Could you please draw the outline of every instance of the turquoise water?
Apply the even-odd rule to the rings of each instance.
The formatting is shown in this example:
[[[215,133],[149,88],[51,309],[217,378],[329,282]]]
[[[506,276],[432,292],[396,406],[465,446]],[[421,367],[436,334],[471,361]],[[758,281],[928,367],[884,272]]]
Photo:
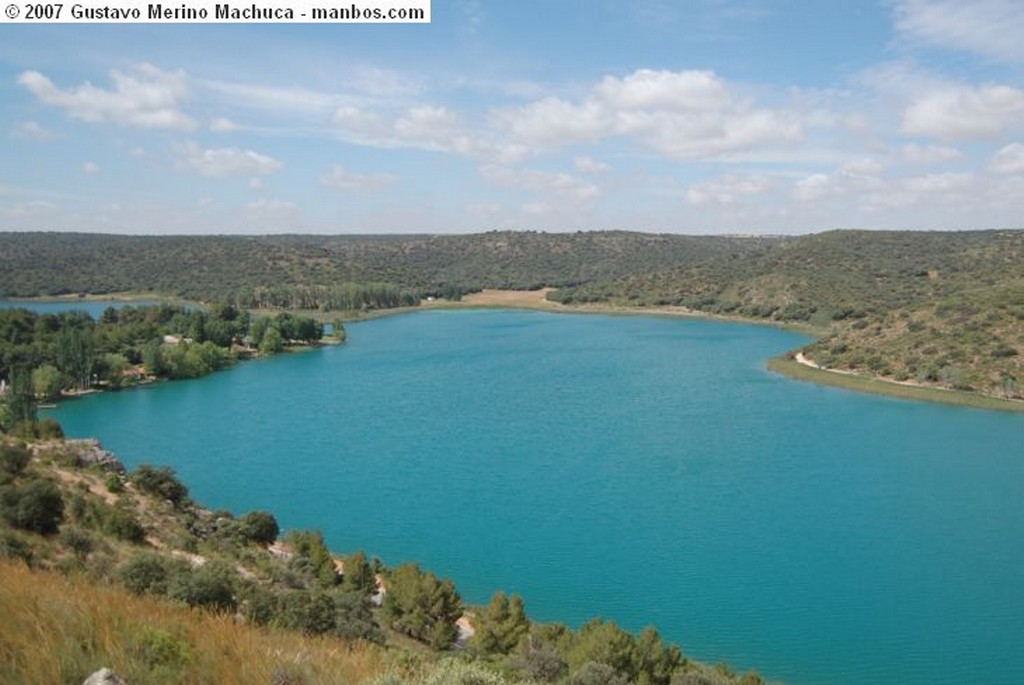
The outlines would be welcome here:
[[[347,345],[246,363],[209,377],[63,403],[56,414],[71,435],[97,436],[131,467],[143,461],[173,465],[204,504],[234,510],[271,509],[287,527],[320,527],[336,550],[365,549],[391,563],[412,559],[454,580],[467,600],[482,603],[498,588],[521,593],[533,618],[575,624],[598,614],[635,631],[651,623],[695,658],[727,662],[796,684],[1024,682],[1024,441],[1024,416],[894,400],[789,381],[764,370],[764,360],[806,340],[797,334],[767,328],[704,321],[492,311],[421,312],[351,325]]]

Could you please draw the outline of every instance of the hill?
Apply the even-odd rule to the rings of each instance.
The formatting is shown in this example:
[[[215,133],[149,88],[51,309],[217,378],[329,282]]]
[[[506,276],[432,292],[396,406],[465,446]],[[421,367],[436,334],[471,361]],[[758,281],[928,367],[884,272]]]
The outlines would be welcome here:
[[[280,538],[276,520],[269,512],[232,513],[205,509],[190,499],[187,487],[168,469],[143,466],[129,474],[94,442],[53,440],[23,444],[0,434],[0,616],[0,669],[7,683],[78,683],[101,667],[111,667],[131,685],[195,683],[293,685],[339,683],[393,685],[495,685],[523,683],[690,685],[756,684],[763,682],[755,673],[737,676],[723,666],[710,667],[685,659],[677,646],[665,644],[652,627],[632,636],[609,621],[595,619],[574,630],[559,624],[531,624],[520,598],[497,592],[486,607],[464,606],[454,585],[411,563],[389,568],[359,551],[342,557],[332,554],[317,531],[292,531]]]

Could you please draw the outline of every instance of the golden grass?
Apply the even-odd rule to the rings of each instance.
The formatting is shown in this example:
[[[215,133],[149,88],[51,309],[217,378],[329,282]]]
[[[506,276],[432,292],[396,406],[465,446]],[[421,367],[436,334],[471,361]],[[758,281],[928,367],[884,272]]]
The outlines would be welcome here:
[[[1024,402],[993,397],[972,393],[919,386],[902,384],[881,379],[812,368],[789,359],[773,358],[768,361],[767,365],[769,369],[796,380],[812,382],[852,390],[907,399],[986,409],[1020,412],[1024,411]]]
[[[333,685],[367,683],[388,669],[387,656],[383,649],[367,644],[348,644],[333,638],[313,638],[294,633],[258,628],[241,623],[229,615],[214,615],[156,599],[137,597],[121,589],[94,585],[84,579],[29,569],[21,564],[0,559],[0,669],[5,685],[76,684],[101,667],[110,667],[132,685],[192,684],[245,685],[271,683],[284,675],[303,685]]]

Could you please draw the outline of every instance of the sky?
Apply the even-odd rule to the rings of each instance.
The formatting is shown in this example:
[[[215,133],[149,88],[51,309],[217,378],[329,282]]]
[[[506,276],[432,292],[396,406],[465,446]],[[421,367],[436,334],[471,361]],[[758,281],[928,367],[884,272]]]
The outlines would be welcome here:
[[[383,233],[461,233],[503,229],[566,231],[615,229],[696,234],[798,234],[840,228],[897,229],[1024,228],[1024,1],[1014,0],[761,1],[683,0],[433,0],[430,24],[0,25],[0,231],[65,230],[142,234]]]

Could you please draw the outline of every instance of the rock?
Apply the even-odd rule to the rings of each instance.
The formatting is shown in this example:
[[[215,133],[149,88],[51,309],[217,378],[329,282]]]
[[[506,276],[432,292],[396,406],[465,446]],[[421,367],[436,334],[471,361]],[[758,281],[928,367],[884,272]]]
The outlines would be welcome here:
[[[103,668],[88,677],[83,683],[83,685],[126,685],[125,681],[118,676],[110,668]]]
[[[123,474],[126,470],[119,460],[110,452],[103,449],[98,440],[94,439],[66,440],[77,449],[77,456],[82,466],[98,466],[104,470]]]

